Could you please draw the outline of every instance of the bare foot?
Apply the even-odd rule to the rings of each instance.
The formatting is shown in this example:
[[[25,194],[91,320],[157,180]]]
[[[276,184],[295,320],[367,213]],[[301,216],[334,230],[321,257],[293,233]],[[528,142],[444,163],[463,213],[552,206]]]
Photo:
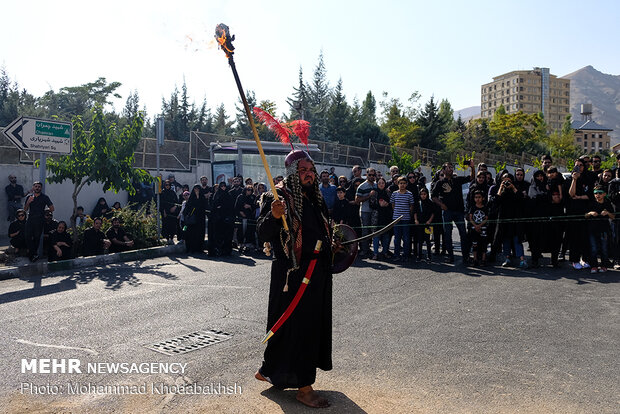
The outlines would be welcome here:
[[[258,380],[262,381],[271,382],[266,378],[265,378],[258,370],[255,374],[255,378]]]
[[[325,408],[330,406],[328,400],[324,398],[319,396],[319,394],[315,392],[311,386],[307,386],[299,389],[297,394],[296,399],[305,405],[314,408]]]

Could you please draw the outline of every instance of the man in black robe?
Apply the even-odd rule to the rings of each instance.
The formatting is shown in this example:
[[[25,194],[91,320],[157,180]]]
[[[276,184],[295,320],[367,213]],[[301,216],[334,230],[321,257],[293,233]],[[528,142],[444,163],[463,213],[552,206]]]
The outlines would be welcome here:
[[[328,211],[318,186],[317,173],[312,160],[306,152],[297,150],[290,153],[286,159],[287,177],[278,186],[279,201],[274,201],[272,193],[266,193],[262,199],[260,216],[258,222],[258,233],[261,241],[270,243],[275,259],[272,264],[269,299],[267,329],[271,328],[285,311],[300,286],[310,262],[314,257],[313,253],[317,240],[323,241],[311,279],[303,296],[289,318],[268,342],[262,366],[255,375],[257,379],[269,382],[278,388],[298,388],[297,399],[304,404],[313,407],[325,407],[330,404],[313,390],[312,385],[315,381],[317,368],[327,371],[332,369],[331,347],[332,337],[332,319],[331,231],[328,222]],[[286,218],[290,233],[285,232],[281,219],[285,211],[286,204]]]

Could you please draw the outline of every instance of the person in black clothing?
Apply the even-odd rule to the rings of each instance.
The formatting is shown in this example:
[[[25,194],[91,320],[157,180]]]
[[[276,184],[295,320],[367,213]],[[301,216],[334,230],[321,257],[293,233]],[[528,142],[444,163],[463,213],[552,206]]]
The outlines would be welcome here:
[[[527,268],[527,263],[524,256],[523,242],[523,225],[517,224],[516,219],[521,218],[523,193],[518,190],[514,184],[514,177],[508,173],[504,173],[501,178],[501,182],[494,200],[497,205],[497,217],[498,223],[495,230],[494,240],[496,244],[502,244],[505,260],[502,265],[504,267],[510,265],[511,251],[514,252],[514,257],[518,257],[520,268]]]
[[[233,182],[232,186],[228,191],[230,194],[233,200],[236,200],[238,196],[242,194],[244,190],[244,188],[242,185],[242,178],[243,177],[237,176],[233,178]]]
[[[134,246],[134,241],[129,237],[121,226],[120,218],[116,217],[112,219],[112,225],[106,233],[106,237],[110,242],[111,244],[108,250],[110,254],[113,253],[125,251],[129,249]]]
[[[437,183],[432,192],[432,200],[441,207],[444,226],[444,236],[448,254],[447,263],[454,263],[454,258],[452,238],[453,221],[457,227],[461,242],[461,250],[464,264],[468,263],[469,242],[466,231],[464,217],[464,204],[462,192],[462,185],[471,182],[474,178],[475,170],[472,162],[469,160],[469,166],[471,171],[470,176],[460,177],[454,177],[453,167],[452,163],[445,163],[442,167],[445,178]]]
[[[218,189],[213,197],[212,214],[214,225],[214,235],[213,246],[209,239],[209,256],[229,256],[232,252],[232,243],[234,227],[234,201],[231,195],[227,190],[226,182],[220,182]]]
[[[598,180],[595,184],[595,186],[602,186],[605,191],[605,193],[609,195],[609,185],[613,177],[612,172],[610,169],[606,169],[601,172],[601,173]]]
[[[483,194],[486,201],[489,187],[487,183],[486,176],[486,171],[479,171],[476,175],[476,179],[471,183],[469,187],[469,191],[467,195],[465,206],[467,212],[470,208],[474,202],[473,198],[476,191],[481,191]]]
[[[59,222],[53,219],[53,213],[49,210],[45,210],[44,217],[43,241],[43,250],[46,254],[49,250],[50,246],[49,241],[49,237],[51,233],[57,229]]]
[[[517,189],[522,195],[522,200],[526,200],[528,198],[528,194],[530,183],[525,180],[525,173],[524,169],[519,167],[515,171],[515,179],[514,184]]]
[[[364,179],[360,177],[356,177],[351,180],[350,188],[347,188],[345,195],[346,199],[349,200],[350,208],[350,215],[348,223],[354,230],[357,234],[361,234],[360,204],[355,202],[355,195],[360,184],[364,182]],[[354,169],[355,172],[355,166]]]
[[[528,200],[526,206],[526,215],[533,220],[526,223],[526,230],[527,238],[531,252],[532,261],[531,265],[535,268],[539,266],[539,259],[542,258],[542,253],[548,250],[546,243],[546,226],[543,225],[542,218],[548,216],[550,200],[549,189],[545,173],[541,170],[536,170],[533,175],[533,179],[528,191]]]
[[[342,187],[338,187],[336,192],[337,196],[334,206],[333,212],[332,219],[335,224],[348,224],[350,216],[350,206],[349,202],[345,197],[346,190]]]
[[[24,254],[27,250],[27,246],[25,234],[26,218],[26,212],[22,209],[18,209],[16,212],[16,219],[10,223],[8,231],[8,235],[10,239],[10,243],[16,250],[16,255],[20,254]]]
[[[195,184],[184,206],[183,213],[184,224],[187,228],[185,233],[186,253],[204,253],[205,229],[205,209],[207,201],[203,196],[201,185]]]
[[[54,212],[54,207],[49,197],[42,192],[42,184],[36,181],[33,185],[33,192],[26,200],[24,209],[28,214],[28,218],[26,223],[25,234],[31,261],[34,262],[38,259],[38,251],[41,237],[44,227],[44,214],[46,206],[50,212]]]
[[[177,228],[178,210],[179,212],[178,200],[176,194],[171,187],[171,183],[166,180],[163,185],[163,189],[160,196],[160,209],[162,216],[162,235],[168,240],[168,244],[172,244]]]
[[[56,230],[51,232],[49,240],[48,261],[52,262],[60,260],[67,260],[72,258],[72,253],[71,248],[73,244],[70,236],[66,230],[68,225],[63,221],[59,221]]]
[[[104,251],[109,248],[111,244],[109,240],[105,238],[104,234],[101,230],[102,222],[102,218],[95,218],[93,221],[93,226],[85,231],[83,241],[83,256],[91,256],[104,254]]]
[[[433,243],[436,256],[445,255],[446,249],[445,239],[443,236],[444,232],[443,228],[443,224],[442,211],[439,205],[435,203],[435,208],[433,220]],[[445,177],[445,175],[441,169],[433,176],[431,184],[431,195],[438,182],[443,180]]]
[[[390,202],[390,193],[387,187],[387,181],[383,178],[377,179],[377,194],[375,199],[371,203],[372,212],[371,221],[373,225],[381,228],[392,222],[392,206]],[[386,232],[381,235],[373,238],[373,260],[378,260],[386,258],[390,256],[389,248],[390,244],[391,234],[390,232]],[[382,247],[382,251],[379,253],[379,243]]]
[[[22,209],[21,199],[26,196],[21,185],[17,184],[17,180],[15,175],[11,174],[8,178],[9,178],[9,185],[5,186],[5,190],[7,197],[7,202],[8,216],[7,221],[12,221],[15,219],[17,210]]]
[[[469,230],[469,234],[472,245],[473,253],[474,266],[480,264],[485,267],[486,263],[486,254],[488,241],[487,226],[489,215],[485,194],[480,190],[475,190],[472,203],[469,208],[467,217]]]
[[[587,176],[584,163],[582,159],[575,160],[575,162],[568,192],[568,196],[567,215],[578,218],[567,223],[567,236],[569,243],[570,254],[569,259],[572,263],[573,268],[577,270],[590,267],[587,261],[589,255],[587,247],[585,244],[587,229],[584,221],[579,219],[579,216],[583,217],[588,211],[588,205],[592,197],[593,188]]]
[[[608,242],[609,234],[611,230],[609,220],[615,219],[615,212],[612,203],[606,199],[606,195],[605,190],[600,186],[596,186],[593,191],[595,200],[589,202],[588,211],[585,215],[588,223],[588,232],[590,247],[590,255],[591,273],[601,272],[605,272],[609,266],[608,255]],[[598,257],[600,255],[600,269],[597,263]]]
[[[551,254],[551,262],[553,267],[559,267],[558,259],[566,225],[564,215],[565,217],[565,208],[562,202],[561,194],[556,190],[551,190],[550,192],[551,202],[548,207],[549,222],[543,226],[542,232],[545,238],[545,242]]]
[[[419,190],[419,201],[414,204],[414,230],[417,234],[416,239],[416,244],[414,247],[414,256],[417,256],[418,261],[423,259],[422,251],[425,243],[427,247],[427,263],[430,263],[432,259],[431,250],[430,234],[432,231],[432,224],[436,208],[435,204],[430,199],[428,191],[425,187]]]
[[[110,214],[111,210],[107,203],[106,199],[102,197],[98,199],[98,201],[91,214],[91,218],[95,218],[99,217],[101,218],[106,217]]]
[[[254,218],[255,212],[255,206],[256,200],[253,191],[252,185],[247,185],[244,190],[243,193],[238,196],[235,202],[235,212],[239,223],[237,226],[237,235],[240,248],[245,249],[253,248],[255,241],[255,233],[256,227]]]

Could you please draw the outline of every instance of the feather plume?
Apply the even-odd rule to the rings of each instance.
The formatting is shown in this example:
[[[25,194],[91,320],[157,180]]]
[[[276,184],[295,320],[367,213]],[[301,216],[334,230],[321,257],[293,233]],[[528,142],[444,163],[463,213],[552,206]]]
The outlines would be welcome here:
[[[308,146],[308,141],[310,125],[308,121],[302,120],[296,120],[289,123],[288,125],[290,125],[294,134],[298,136],[300,140],[304,145]]]
[[[255,106],[253,109],[254,114],[267,128],[275,133],[277,137],[282,143],[286,144],[290,144],[290,130],[288,126],[282,124],[275,118],[265,111]]]

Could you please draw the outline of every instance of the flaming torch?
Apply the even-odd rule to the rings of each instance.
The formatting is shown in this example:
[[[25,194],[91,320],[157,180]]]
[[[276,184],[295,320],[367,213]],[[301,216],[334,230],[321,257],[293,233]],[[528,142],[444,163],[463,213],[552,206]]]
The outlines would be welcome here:
[[[220,47],[225,53],[234,76],[235,81],[249,121],[254,137],[258,149],[262,160],[273,195],[275,200],[279,199],[276,189],[262,146],[253,118],[252,114],[239,78],[233,57],[235,47],[232,45],[232,41],[234,41],[235,37],[230,35],[229,27],[222,23],[216,26],[215,33],[215,37]],[[282,219],[284,229],[288,232],[289,230],[285,216],[283,214]]]

